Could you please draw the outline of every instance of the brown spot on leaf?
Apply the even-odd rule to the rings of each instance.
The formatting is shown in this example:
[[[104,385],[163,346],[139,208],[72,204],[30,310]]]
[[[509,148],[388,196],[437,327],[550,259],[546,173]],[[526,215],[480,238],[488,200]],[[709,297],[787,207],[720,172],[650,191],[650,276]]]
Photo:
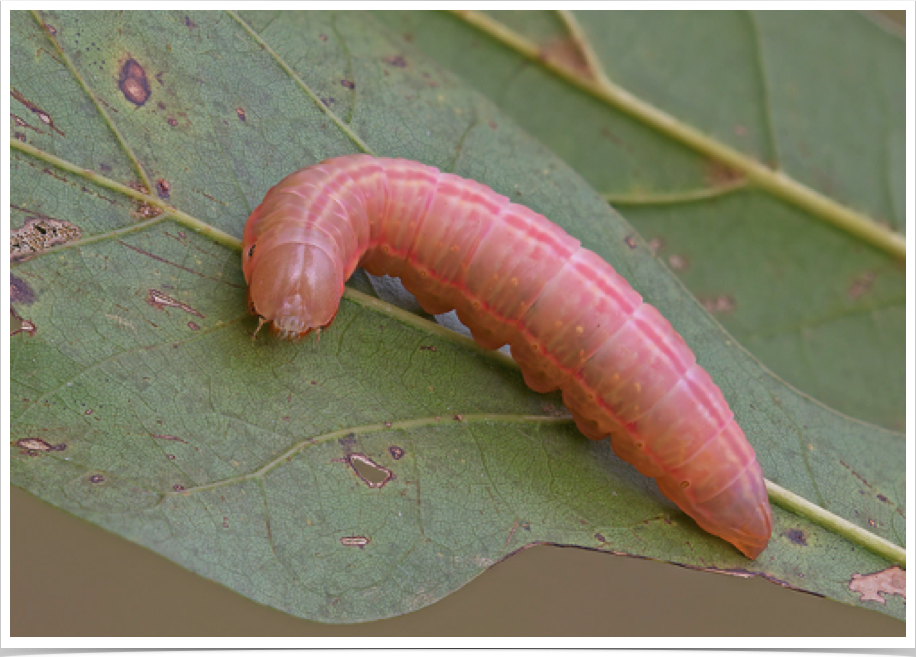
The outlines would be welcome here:
[[[190,320],[187,324],[190,330],[195,331],[200,330],[201,326],[196,323]]]
[[[344,79],[343,78],[340,82],[342,86],[351,90],[355,89],[355,83],[352,81]]]
[[[395,460],[399,460],[403,457],[405,453],[404,449],[396,445],[391,445],[388,450],[391,456]]]
[[[403,56],[399,55],[383,58],[384,62],[392,66],[400,68],[405,68],[407,65],[407,63]]]
[[[807,546],[807,536],[801,529],[793,528],[782,533],[782,535],[793,543],[800,546]]]
[[[165,199],[169,198],[171,186],[169,182],[165,178],[161,178],[156,181],[157,191],[159,197]]]
[[[357,442],[356,437],[354,433],[350,433],[345,436],[338,439],[338,443],[344,450],[348,454],[352,452]],[[313,386],[316,382],[312,382]]]
[[[10,112],[10,116],[13,118],[14,122],[17,126],[31,130],[39,134],[45,134],[43,131],[31,125],[26,121],[20,117]],[[18,132],[15,134],[23,134]],[[23,136],[23,142],[24,140],[24,134]]]
[[[340,538],[340,542],[343,546],[350,547],[357,547],[362,548],[370,543],[370,538],[362,536],[347,536]]]
[[[700,300],[705,309],[711,314],[720,314],[734,311],[736,304],[734,298],[728,295],[722,295],[712,298],[704,298]]]
[[[172,117],[167,118],[167,122],[170,126],[174,127],[178,125],[178,121]]]
[[[170,307],[179,309],[198,317],[204,317],[204,315],[192,307],[168,296],[158,290],[150,289],[148,295],[147,302],[157,310],[161,310],[165,307]]]
[[[677,254],[671,254],[668,259],[669,266],[675,271],[683,271],[687,269],[689,265],[689,261],[684,257]]]
[[[350,453],[343,459],[336,460],[345,462],[362,481],[370,488],[380,488],[386,485],[394,476],[393,472],[389,469],[376,463],[370,458],[362,454],[356,453]]]
[[[39,118],[40,121],[47,125],[53,130],[62,136],[66,136],[64,132],[55,126],[54,122],[49,114],[25,98],[20,92],[15,89],[11,89],[11,95]]]
[[[27,305],[33,302],[35,298],[33,292],[28,284],[23,280],[11,274],[10,277],[10,299],[12,303],[19,303]]]
[[[422,346],[419,348],[423,351],[436,352],[437,350],[435,346]]]
[[[553,40],[543,47],[538,54],[539,59],[553,63],[587,78],[595,78],[594,73],[589,66],[579,47],[574,40],[567,38]]]
[[[734,185],[746,179],[743,173],[721,162],[710,160],[705,164],[705,173],[704,177],[707,184],[713,187],[718,187]]]
[[[857,573],[853,575],[848,585],[850,591],[860,594],[860,601],[873,601],[882,604],[887,604],[884,595],[899,595],[906,599],[906,572],[899,567],[895,566],[884,570],[865,575]]]
[[[11,322],[11,326],[17,322],[19,327],[11,328],[10,335],[11,337],[19,333],[26,333],[31,336],[37,332],[37,327],[34,323],[27,319],[22,318],[13,308],[10,308]]]
[[[185,491],[185,487],[183,485],[179,484],[174,484],[172,488],[176,492],[181,492]]]
[[[850,300],[855,300],[859,298],[870,291],[873,286],[875,275],[873,272],[866,272],[856,278],[847,290],[847,295]]]
[[[638,244],[636,239],[633,235],[628,235],[624,240],[626,245],[631,249],[637,248]]]
[[[236,112],[239,119],[244,122],[248,119],[246,119],[246,114],[244,109],[240,107],[238,107],[237,109],[236,107]]]
[[[179,437],[171,435],[149,434],[154,438],[163,440],[179,442],[187,444],[187,442]]]
[[[69,222],[40,215],[36,215],[27,219],[23,226],[10,232],[10,260],[17,261],[25,259],[56,245],[64,244],[80,238],[82,230],[77,226]]]
[[[150,96],[151,92],[145,69],[136,60],[129,58],[122,65],[119,72],[118,86],[127,100],[135,105],[140,106],[146,103]]]
[[[97,484],[105,482],[105,477],[100,474],[93,474],[88,477],[88,482],[93,484]]]
[[[30,451],[31,452],[61,452],[67,449],[67,445],[63,443],[58,443],[57,445],[53,445],[42,438],[23,438],[16,441],[16,446]]]

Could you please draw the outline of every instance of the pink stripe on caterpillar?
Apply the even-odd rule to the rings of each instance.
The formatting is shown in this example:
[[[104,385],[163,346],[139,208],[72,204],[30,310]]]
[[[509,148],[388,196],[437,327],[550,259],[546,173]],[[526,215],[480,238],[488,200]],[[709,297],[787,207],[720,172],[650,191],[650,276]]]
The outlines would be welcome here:
[[[657,482],[661,491],[706,530],[727,540],[752,559],[766,547],[773,526],[763,478],[754,454],[723,397],[681,337],[612,267],[546,218],[478,183],[411,161],[356,155],[335,158],[292,174],[271,189],[245,225],[242,257],[251,308],[284,337],[298,337],[330,324],[336,314],[345,281],[359,264],[372,274],[397,274],[426,311],[438,314],[454,308],[480,344],[491,349],[508,343],[528,385],[543,393],[558,388],[580,431],[595,440],[611,434],[614,452]]]

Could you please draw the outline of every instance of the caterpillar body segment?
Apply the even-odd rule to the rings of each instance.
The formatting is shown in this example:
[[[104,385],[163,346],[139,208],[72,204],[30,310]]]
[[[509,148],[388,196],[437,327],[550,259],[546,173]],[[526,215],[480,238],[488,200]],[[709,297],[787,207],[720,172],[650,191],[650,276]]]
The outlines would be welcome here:
[[[293,173],[271,189],[246,224],[243,239],[243,267],[253,311],[285,337],[297,337],[328,325],[336,315],[345,282],[359,265],[372,274],[398,276],[427,312],[437,314],[454,309],[480,345],[492,350],[508,343],[528,385],[540,393],[559,389],[581,432],[592,440],[610,436],[616,454],[656,481],[661,491],[707,531],[729,541],[751,559],[765,549],[772,530],[772,518],[762,474],[755,455],[721,393],[677,332],[610,265],[546,218],[476,182],[409,160],[352,155],[332,159]]]

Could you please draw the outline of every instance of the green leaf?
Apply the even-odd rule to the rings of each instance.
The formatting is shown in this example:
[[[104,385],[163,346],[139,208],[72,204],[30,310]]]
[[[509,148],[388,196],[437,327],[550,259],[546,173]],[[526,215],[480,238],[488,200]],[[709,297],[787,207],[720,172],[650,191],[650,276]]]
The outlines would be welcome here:
[[[415,159],[473,178],[553,219],[607,259],[671,320],[721,387],[746,431],[770,480],[872,535],[904,543],[904,436],[839,415],[781,382],[728,336],[654,256],[633,230],[582,178],[461,81],[362,14],[284,13],[12,13],[11,201],[15,237],[11,306],[22,324],[11,340],[12,483],[260,602],[298,616],[329,622],[352,622],[396,615],[431,604],[516,550],[543,541],[642,556],[709,570],[759,575],[788,586],[903,617],[900,597],[870,602],[848,587],[856,575],[880,572],[892,564],[840,535],[777,507],[772,545],[753,563],[702,530],[659,494],[654,484],[614,457],[607,441],[592,443],[577,433],[556,396],[534,395],[504,354],[483,352],[466,338],[403,308],[350,288],[334,326],[315,341],[293,344],[251,336],[258,322],[247,314],[237,243],[246,217],[270,186],[293,169],[359,149]]]
[[[840,411],[902,432],[906,411],[904,379],[905,284],[903,268],[894,256],[822,221],[851,214],[882,237],[888,236],[877,224],[904,231],[905,41],[862,14],[847,12],[588,12],[568,16],[561,12],[496,12],[483,18],[417,13],[381,13],[379,18],[424,51],[465,78],[568,163],[621,210],[702,303],[737,340],[785,380]],[[589,62],[606,76],[606,84],[588,82]],[[811,192],[835,207],[806,207]],[[577,44],[593,57],[591,63],[576,52]]]

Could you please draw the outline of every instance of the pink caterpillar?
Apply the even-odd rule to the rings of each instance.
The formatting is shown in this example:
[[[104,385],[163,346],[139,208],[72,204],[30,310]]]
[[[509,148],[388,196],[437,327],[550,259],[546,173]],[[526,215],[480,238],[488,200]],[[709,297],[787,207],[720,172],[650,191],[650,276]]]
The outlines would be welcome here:
[[[656,482],[663,493],[707,531],[727,540],[752,559],[766,547],[773,524],[760,465],[721,393],[680,336],[611,266],[549,220],[476,182],[412,161],[352,155],[332,159],[291,174],[270,190],[245,226],[242,258],[251,309],[284,337],[299,337],[330,324],[337,313],[345,282],[359,265],[371,273],[397,276],[428,313],[437,314],[454,309],[481,346],[492,350],[508,343],[529,387],[540,393],[562,388],[563,399],[582,434],[594,440],[611,435],[614,452]]]

